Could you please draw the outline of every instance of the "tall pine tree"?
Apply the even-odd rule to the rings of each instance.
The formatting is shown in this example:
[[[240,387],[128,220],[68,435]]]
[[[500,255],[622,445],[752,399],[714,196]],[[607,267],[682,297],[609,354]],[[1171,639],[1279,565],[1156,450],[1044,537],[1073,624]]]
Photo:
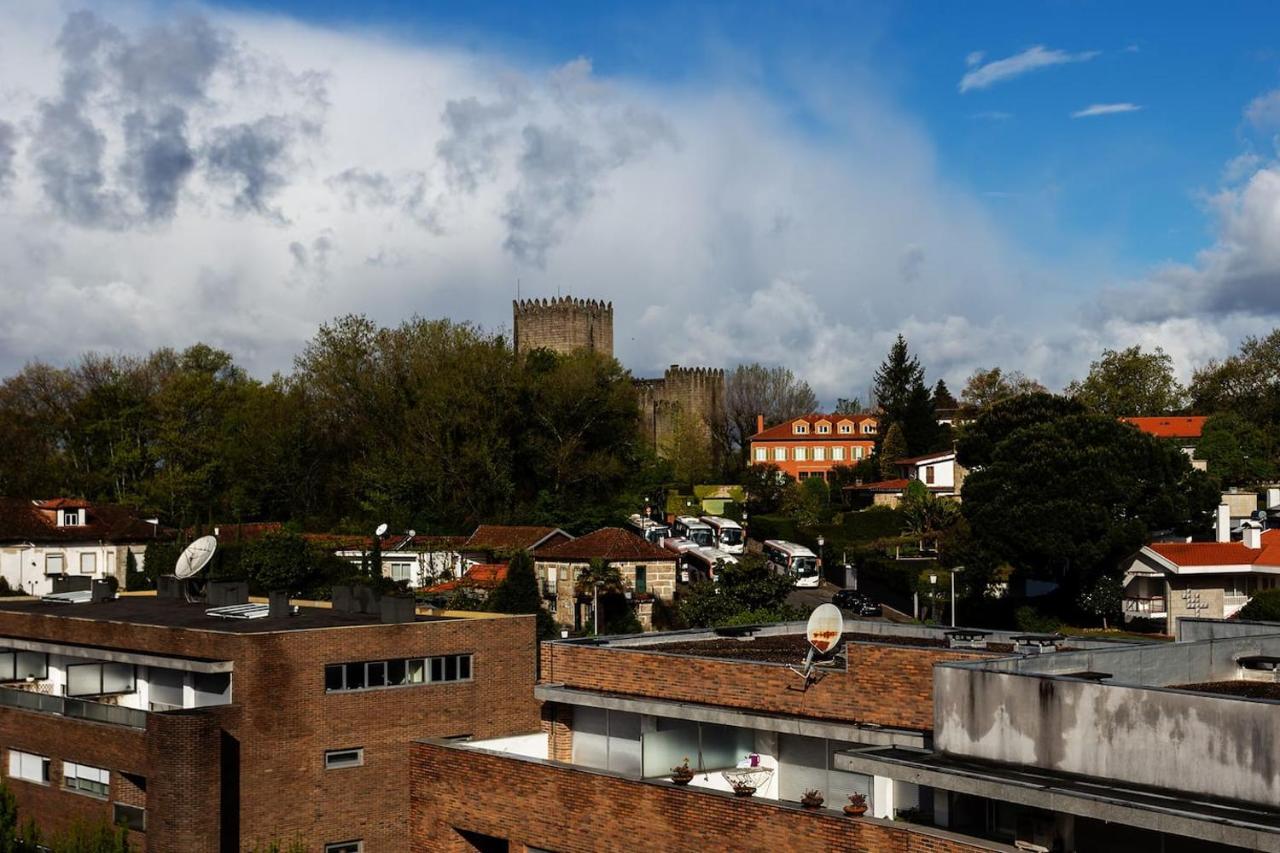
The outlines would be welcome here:
[[[938,428],[932,397],[924,381],[924,370],[916,357],[910,354],[904,337],[899,334],[887,357],[876,372],[874,386],[876,401],[882,410],[884,423],[900,425],[910,454],[915,454],[934,451],[938,435]]]

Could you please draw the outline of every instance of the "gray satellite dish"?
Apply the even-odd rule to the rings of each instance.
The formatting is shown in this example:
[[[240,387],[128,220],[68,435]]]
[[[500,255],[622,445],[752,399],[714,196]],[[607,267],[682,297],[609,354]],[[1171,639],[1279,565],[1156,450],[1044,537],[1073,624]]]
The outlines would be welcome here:
[[[803,669],[789,667],[804,679],[806,687],[816,679],[813,672],[816,656],[826,657],[834,653],[842,638],[844,621],[842,612],[835,604],[825,603],[816,608],[809,618],[806,630],[806,638],[810,646],[805,658]]]
[[[415,537],[417,535],[415,530],[410,528],[407,532],[407,536],[411,539]]]
[[[217,547],[217,539],[213,536],[203,536],[192,542],[179,557],[175,565],[174,574],[180,580],[187,580],[194,577],[207,566]]]
[[[388,531],[388,526],[385,522],[381,524],[379,524],[375,531],[375,536],[382,537]]]

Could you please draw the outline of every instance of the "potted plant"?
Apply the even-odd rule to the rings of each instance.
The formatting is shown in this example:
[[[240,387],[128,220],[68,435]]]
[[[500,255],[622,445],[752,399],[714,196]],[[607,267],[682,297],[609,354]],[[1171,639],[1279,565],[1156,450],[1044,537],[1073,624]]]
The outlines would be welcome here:
[[[848,797],[849,803],[843,807],[843,811],[848,815],[853,816],[862,816],[867,810],[867,803],[865,795],[861,793],[854,793]]]
[[[816,789],[808,789],[803,792],[801,802],[802,806],[809,809],[816,809],[821,807],[824,802],[824,796]]]
[[[731,783],[734,794],[739,797],[750,797],[756,792],[757,788],[744,781],[735,781]]]
[[[693,780],[694,773],[690,767],[688,757],[685,757],[681,765],[672,768],[671,773],[671,780],[674,784],[681,785],[687,785]]]

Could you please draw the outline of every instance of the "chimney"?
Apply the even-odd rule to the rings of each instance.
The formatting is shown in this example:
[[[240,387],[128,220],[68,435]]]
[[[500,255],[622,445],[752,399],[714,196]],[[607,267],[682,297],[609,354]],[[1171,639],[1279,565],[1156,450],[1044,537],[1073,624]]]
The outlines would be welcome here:
[[[1266,493],[1266,504],[1265,509],[1269,509],[1280,508],[1280,487],[1268,487]]]
[[[761,414],[757,414],[757,424],[756,428],[758,433],[763,432],[765,428],[764,416]]]
[[[1215,525],[1216,541],[1222,543],[1231,541],[1230,528],[1230,508],[1228,504],[1223,503],[1218,506]]]
[[[1248,548],[1257,550],[1261,548],[1262,542],[1262,528],[1258,522],[1246,522],[1243,526],[1243,543]]]

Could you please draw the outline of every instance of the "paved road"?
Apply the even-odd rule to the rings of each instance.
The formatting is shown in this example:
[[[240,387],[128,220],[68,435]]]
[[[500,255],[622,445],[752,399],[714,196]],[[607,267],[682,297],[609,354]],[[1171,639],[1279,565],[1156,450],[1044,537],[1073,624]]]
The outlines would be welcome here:
[[[787,603],[808,613],[821,604],[830,602],[833,594],[839,588],[824,581],[821,586],[814,588],[796,588],[787,596]]]

